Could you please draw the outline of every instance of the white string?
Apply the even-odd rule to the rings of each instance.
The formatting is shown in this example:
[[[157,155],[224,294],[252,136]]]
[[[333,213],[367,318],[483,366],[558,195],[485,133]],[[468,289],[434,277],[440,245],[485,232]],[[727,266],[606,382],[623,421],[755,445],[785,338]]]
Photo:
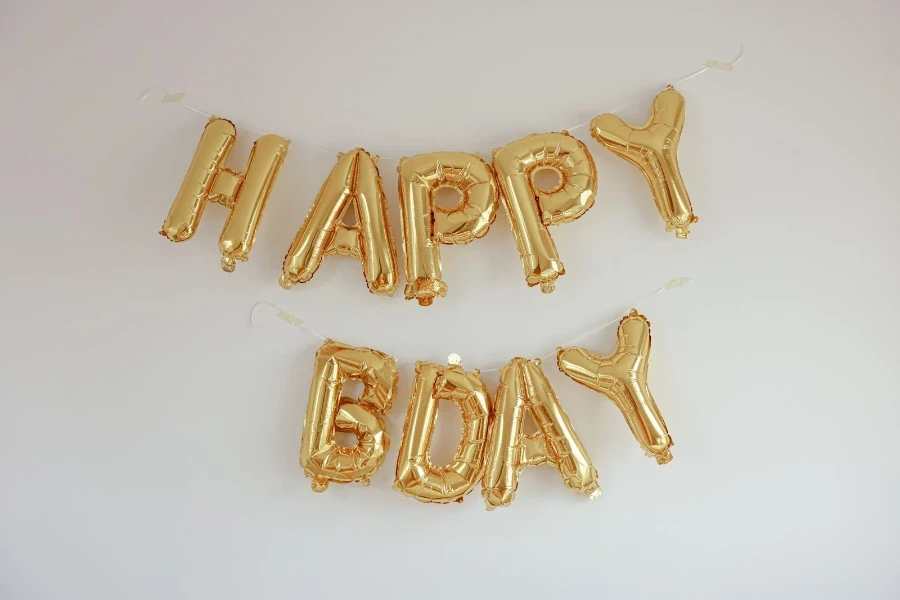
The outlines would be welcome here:
[[[193,112],[212,119],[213,114],[182,101],[185,94],[174,94],[161,86],[151,86],[139,98],[140,103],[144,104],[154,92],[158,91],[164,93],[160,103],[170,103],[177,104]],[[708,61],[700,68],[674,81],[672,85],[677,86],[712,69],[720,70],[725,67],[729,70],[743,58],[744,48],[742,44],[737,55],[731,62],[715,61]],[[306,147],[325,154],[337,154],[342,151],[304,142],[302,142]],[[264,131],[247,126],[234,123],[237,128],[259,136],[265,135]],[[645,100],[641,98],[606,112],[616,113],[636,105]],[[590,121],[564,129],[570,132],[588,126]],[[379,156],[383,160],[399,161],[403,157],[398,156]],[[713,68],[712,64],[719,65]]]
[[[744,52],[744,48],[742,44],[736,57],[731,62],[707,61],[702,67],[679,79],[670,84],[676,86],[681,84],[704,73],[709,70],[713,69],[712,64],[727,65],[729,69],[739,62],[743,58]],[[643,99],[638,99],[634,101],[614,109],[606,112],[611,113],[617,113],[623,110],[634,106],[643,101]],[[567,131],[572,131],[589,125],[590,121],[568,128]]]
[[[250,326],[256,328],[256,314],[259,307],[268,306],[275,309],[274,316],[301,330],[323,342],[328,338],[309,326],[305,322],[270,301],[258,301],[252,307],[250,313]],[[644,304],[654,297],[666,291],[694,283],[692,278],[686,277],[677,277],[667,281],[657,288],[636,302],[631,303],[629,307],[636,307]],[[587,332],[580,335],[565,346],[573,346],[585,339],[596,334],[621,320],[622,316],[618,316],[597,326]],[[553,350],[539,357],[543,361],[556,356],[556,351],[561,345],[556,345]],[[504,365],[479,370],[482,373],[498,372]]]

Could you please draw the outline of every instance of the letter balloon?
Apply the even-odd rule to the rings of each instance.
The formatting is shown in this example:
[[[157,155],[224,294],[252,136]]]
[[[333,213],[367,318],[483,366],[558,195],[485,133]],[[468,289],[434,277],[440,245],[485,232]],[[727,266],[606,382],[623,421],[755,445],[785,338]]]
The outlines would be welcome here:
[[[557,278],[566,273],[548,229],[549,225],[568,223],[578,218],[590,209],[595,200],[597,176],[593,159],[584,144],[566,132],[531,135],[493,151],[493,163],[500,185],[501,194],[510,222],[527,282],[530,287],[539,285],[542,292],[549,293],[554,290]],[[534,181],[535,173],[546,169],[556,172],[559,177],[558,183],[550,189],[540,189]]]
[[[485,442],[489,425],[490,405],[488,393],[477,370],[468,374],[458,363],[443,367],[432,363],[416,362],[416,371],[400,445],[394,489],[423,502],[430,503],[461,502],[477,483],[482,473]],[[462,415],[463,430],[457,452],[449,465],[440,467],[433,465],[430,458],[430,449],[437,416],[438,404],[442,399],[458,405]]]
[[[304,283],[312,278],[325,256],[342,255],[361,260],[365,278],[370,292],[392,296],[397,282],[396,260],[383,184],[377,166],[377,160],[360,147],[349,152],[338,156],[338,161],[323,184],[301,228],[296,235],[285,258],[279,283],[286,289],[297,283]],[[342,224],[342,218],[352,204],[355,208],[357,225],[350,227]]]
[[[300,463],[307,477],[312,479],[312,489],[317,492],[325,492],[330,482],[341,483],[360,482],[366,486],[385,459],[389,441],[383,416],[390,408],[398,381],[398,373],[395,359],[381,352],[367,348],[356,348],[327,339],[317,352],[302,437]],[[349,380],[360,380],[365,388],[358,399],[342,397],[343,386]],[[335,440],[335,432],[353,433],[357,438],[357,444],[352,447],[340,446]]]
[[[431,305],[436,297],[446,296],[447,286],[442,279],[439,244],[466,244],[487,234],[496,214],[498,199],[492,170],[478,155],[459,152],[438,152],[401,159],[398,170],[407,284],[405,288],[405,299],[416,299],[421,306]],[[434,195],[440,188],[453,188],[461,194],[461,200],[455,208],[447,209],[435,204]]]
[[[613,113],[606,113],[594,118],[590,124],[593,137],[608,149],[635,165],[644,175],[648,182],[659,213],[665,222],[667,231],[675,231],[677,238],[686,239],[690,234],[690,225],[698,221],[692,210],[691,202],[679,169],[677,153],[685,116],[685,98],[670,85],[654,98],[648,122],[640,127],[629,125]]]
[[[538,360],[530,361],[523,358],[515,358],[500,371],[500,385],[498,389],[488,439],[482,495],[488,510],[511,505],[514,498],[521,472],[527,467],[548,464],[554,466],[560,473],[566,486],[593,499],[600,496],[597,472],[543,371]],[[524,435],[524,417],[529,413],[538,425],[537,434]]]
[[[230,212],[219,240],[222,269],[227,272],[234,271],[237,260],[247,261],[267,202],[279,170],[288,151],[290,142],[276,135],[265,135],[256,140],[250,154],[245,173],[238,173],[223,166],[236,138],[236,129],[232,121],[212,116],[206,125],[186,175],[159,233],[174,242],[186,241],[192,237],[198,225],[207,202],[217,202],[228,208]]]
[[[573,380],[610,398],[621,411],[634,436],[647,456],[653,456],[659,465],[672,461],[671,447],[673,443],[661,414],[650,392],[647,381],[651,341],[650,322],[633,308],[620,322],[617,334],[618,340],[616,349],[611,355],[601,356],[577,347],[558,350],[557,359],[559,369]]]

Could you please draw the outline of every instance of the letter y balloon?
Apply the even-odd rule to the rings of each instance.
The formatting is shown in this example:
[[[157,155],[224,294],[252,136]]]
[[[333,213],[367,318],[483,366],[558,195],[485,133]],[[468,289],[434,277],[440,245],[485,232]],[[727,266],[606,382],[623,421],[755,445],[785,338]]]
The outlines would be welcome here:
[[[631,126],[612,113],[602,114],[591,121],[592,136],[600,143],[641,170],[648,182],[659,213],[666,223],[666,231],[674,230],[678,238],[685,239],[690,236],[690,225],[697,222],[698,218],[693,213],[691,203],[680,172],[677,156],[678,145],[684,124],[685,101],[682,95],[670,85],[653,100],[650,118],[645,125],[639,127]]]
[[[610,398],[621,411],[634,436],[647,455],[655,458],[660,465],[672,460],[671,447],[673,443],[663,419],[650,392],[647,381],[651,340],[650,335],[650,324],[645,316],[633,310],[619,322],[617,349],[610,355],[602,356],[577,347],[558,350],[557,359],[559,369],[573,380]]]

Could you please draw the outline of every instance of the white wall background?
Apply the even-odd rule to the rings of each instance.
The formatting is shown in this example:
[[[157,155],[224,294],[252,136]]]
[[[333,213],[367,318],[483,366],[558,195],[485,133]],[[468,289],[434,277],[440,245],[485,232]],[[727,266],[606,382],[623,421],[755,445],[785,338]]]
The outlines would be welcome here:
[[[359,595],[375,597],[896,598],[900,592],[898,566],[898,291],[897,103],[900,8],[892,2],[485,2],[245,3],[153,2],[4,3],[0,10],[0,229],[5,245],[0,324],[0,597],[12,599],[301,598]],[[276,283],[284,253],[334,157],[309,152],[310,144],[345,150],[359,144],[387,156],[447,149],[485,152],[522,135],[572,125],[631,99],[649,100],[662,85],[709,59],[730,60],[742,43],[748,53],[733,73],[710,72],[680,87],[688,102],[681,165],[700,220],[687,243],[665,233],[639,172],[590,141],[600,176],[599,202],[582,220],[552,231],[568,271],[550,297],[526,287],[504,213],[487,237],[467,247],[442,249],[450,295],[430,308],[368,294],[356,262],[330,258],[312,282],[286,293]],[[566,490],[552,469],[526,470],[513,508],[486,513],[476,491],[460,506],[424,506],[389,489],[414,361],[460,353],[468,367],[492,366],[517,354],[536,355],[627,309],[638,298],[674,276],[691,276],[697,283],[639,306],[654,323],[651,386],[676,442],[673,462],[663,468],[643,456],[612,403],[552,371],[550,377],[600,472],[604,496],[594,504]],[[388,420],[395,444],[371,487],[341,486],[313,495],[296,462],[315,341],[272,318],[249,329],[248,310],[257,301],[273,301],[336,339],[386,350],[404,362],[399,396]],[[219,270],[216,243],[225,210],[211,206],[195,239],[176,246],[156,234],[193,153],[205,120],[174,105],[136,103],[142,89],[158,83],[213,112],[294,139],[250,260],[229,276]],[[446,412],[436,453],[447,457],[455,440]],[[393,163],[382,168],[399,239]],[[610,350],[615,336],[610,328],[584,343],[596,351]],[[624,115],[642,121],[645,107]]]

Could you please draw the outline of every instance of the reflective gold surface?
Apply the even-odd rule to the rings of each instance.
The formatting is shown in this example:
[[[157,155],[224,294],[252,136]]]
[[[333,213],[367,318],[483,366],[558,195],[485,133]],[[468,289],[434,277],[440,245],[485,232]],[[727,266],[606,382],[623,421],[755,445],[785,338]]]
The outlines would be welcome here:
[[[192,237],[202,215],[217,175],[220,171],[233,145],[236,135],[235,126],[229,120],[218,118],[211,118],[206,125],[180,189],[171,206],[160,233],[173,242],[186,241]],[[231,183],[228,190],[232,195],[239,182],[233,172],[229,170],[227,178]]]
[[[251,151],[246,172],[239,176],[242,180],[232,201],[228,198],[233,207],[227,219],[219,240],[219,249],[222,254],[222,269],[233,272],[236,260],[247,261],[267,202],[278,173],[287,152],[289,142],[276,135],[264,135],[256,141]]]
[[[396,360],[381,352],[367,348],[356,348],[327,339],[317,352],[302,437],[300,463],[307,477],[311,478],[313,491],[324,492],[330,482],[345,483],[358,481],[366,485],[384,461],[390,443],[383,416],[390,408],[398,381]],[[343,384],[349,380],[359,380],[364,384],[364,390],[358,399],[342,397]],[[354,433],[357,437],[357,444],[353,447],[339,446],[334,439],[335,432]]]
[[[596,169],[592,158],[585,145],[566,132],[531,135],[494,151],[493,156],[494,167],[528,285],[533,286],[539,285],[543,293],[553,292],[557,279],[566,272],[546,226],[569,222],[582,216],[594,203],[597,181]],[[554,188],[546,190],[538,189],[534,182],[534,172],[548,168],[559,174],[559,182]]]
[[[540,361],[515,358],[500,371],[500,384],[496,396],[486,452],[482,494],[487,510],[510,505],[514,499],[521,471],[526,467],[547,464],[554,466],[560,473],[566,486],[593,499],[600,495],[597,472],[540,366]],[[524,433],[524,419],[527,412],[538,424],[538,432],[527,437]]]
[[[601,356],[577,347],[560,349],[557,354],[558,368],[575,381],[609,397],[620,409],[633,434],[647,455],[655,458],[660,465],[672,460],[670,449],[673,444],[665,423],[650,392],[647,382],[651,341],[649,320],[633,309],[630,313],[621,320],[618,330],[618,341],[616,350],[611,355]]]
[[[423,502],[438,503],[461,502],[477,483],[482,471],[485,443],[489,424],[490,404],[488,393],[477,371],[468,373],[459,365],[441,366],[431,363],[417,362],[398,458],[394,489]],[[462,433],[459,447],[450,464],[443,467],[435,467],[430,460],[430,448],[437,416],[438,404],[442,399],[458,405],[462,415]]]
[[[638,127],[631,126],[612,113],[602,114],[591,121],[592,137],[612,151],[638,167],[646,177],[659,212],[666,224],[666,231],[674,230],[678,238],[685,239],[690,236],[690,225],[697,222],[698,218],[693,214],[691,203],[678,166],[677,152],[685,115],[685,99],[670,85],[653,100],[650,117],[645,125]]]
[[[294,284],[309,281],[321,264],[324,257],[332,255],[348,256],[362,261],[363,273],[370,291],[377,294],[392,295],[397,283],[396,258],[383,186],[375,158],[361,148],[339,155],[337,163],[322,186],[301,228],[295,236],[283,263],[283,274],[278,282],[287,290]],[[351,205],[355,206],[357,225],[349,227],[342,223],[342,218]]]
[[[219,248],[222,255],[221,266],[227,272],[233,271],[237,260],[246,261],[255,239],[257,229],[279,170],[287,153],[290,142],[276,135],[264,135],[255,142],[244,173],[237,173],[223,166],[235,140],[236,132],[233,122],[213,116],[208,122],[201,137],[185,178],[165,220],[160,233],[176,243],[192,237],[198,225],[207,201],[218,202],[231,210],[219,240]]]
[[[492,169],[478,155],[459,152],[437,152],[401,159],[398,169],[406,276],[405,299],[416,299],[421,306],[431,305],[435,297],[446,296],[447,286],[442,279],[439,243],[450,244],[466,244],[485,235],[495,217],[498,204],[498,198]],[[461,194],[461,200],[456,207],[449,210],[435,204],[434,195],[440,188],[453,188]]]

